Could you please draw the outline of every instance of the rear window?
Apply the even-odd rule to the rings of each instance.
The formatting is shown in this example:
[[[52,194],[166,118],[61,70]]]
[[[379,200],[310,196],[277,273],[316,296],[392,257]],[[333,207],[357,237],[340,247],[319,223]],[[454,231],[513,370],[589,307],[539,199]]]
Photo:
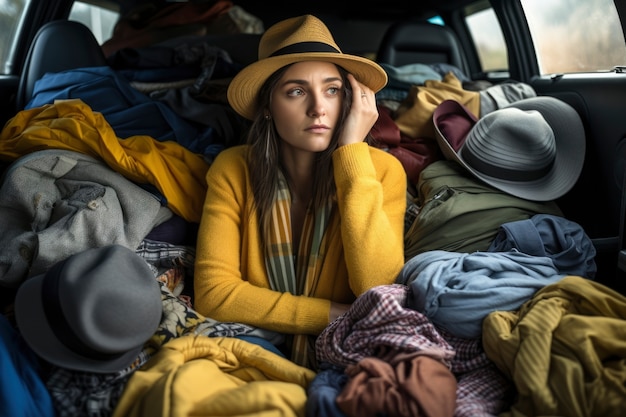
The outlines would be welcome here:
[[[83,2],[75,1],[70,12],[69,20],[79,21],[89,27],[100,44],[109,39],[112,35],[114,27],[119,17],[119,12]]]

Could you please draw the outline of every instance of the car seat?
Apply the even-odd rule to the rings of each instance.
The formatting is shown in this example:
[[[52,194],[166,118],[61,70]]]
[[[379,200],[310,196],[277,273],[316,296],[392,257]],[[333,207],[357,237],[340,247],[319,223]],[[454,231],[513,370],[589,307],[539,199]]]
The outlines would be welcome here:
[[[30,45],[21,75],[16,102],[17,110],[21,111],[31,98],[34,88],[35,82],[48,72],[60,72],[65,70],[77,68],[107,65],[106,59],[102,50],[91,30],[83,24],[75,21],[63,20],[57,20],[46,23],[39,29]]]
[[[377,62],[396,66],[400,66],[417,63],[428,64],[448,64],[457,67],[463,74],[470,75],[470,70],[461,45],[455,33],[448,27],[423,21],[399,21],[389,27],[383,36],[377,54]]]

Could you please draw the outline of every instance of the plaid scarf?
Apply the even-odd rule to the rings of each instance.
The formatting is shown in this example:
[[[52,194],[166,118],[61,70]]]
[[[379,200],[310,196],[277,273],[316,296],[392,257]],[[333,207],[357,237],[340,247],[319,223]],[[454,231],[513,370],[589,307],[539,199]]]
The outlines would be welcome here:
[[[325,253],[325,232],[332,209],[331,203],[315,211],[308,209],[305,217],[302,234],[297,254],[297,261],[294,265],[292,242],[291,214],[291,198],[286,180],[283,174],[279,171],[278,186],[272,210],[272,220],[269,231],[266,259],[267,269],[270,285],[273,290],[299,295],[310,296],[316,293],[321,268],[320,265]],[[293,335],[291,360],[300,365],[313,369],[315,361],[314,348],[315,339],[306,335]]]

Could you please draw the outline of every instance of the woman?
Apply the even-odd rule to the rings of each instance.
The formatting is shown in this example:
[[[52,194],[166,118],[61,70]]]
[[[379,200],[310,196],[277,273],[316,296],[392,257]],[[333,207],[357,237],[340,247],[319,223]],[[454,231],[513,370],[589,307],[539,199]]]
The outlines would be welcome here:
[[[230,84],[228,92],[229,104],[241,115],[252,121],[247,144],[226,149],[217,156],[207,174],[208,189],[198,235],[194,282],[195,310],[218,321],[242,323],[286,335],[286,350],[295,363],[314,368],[313,344],[317,335],[332,321],[347,310],[354,299],[373,286],[391,284],[403,266],[403,223],[406,204],[406,173],[397,158],[364,142],[378,117],[374,94],[386,84],[387,77],[383,69],[371,60],[341,53],[326,26],[314,16],[306,15],[278,22],[264,33],[259,46],[259,60],[240,71]]]

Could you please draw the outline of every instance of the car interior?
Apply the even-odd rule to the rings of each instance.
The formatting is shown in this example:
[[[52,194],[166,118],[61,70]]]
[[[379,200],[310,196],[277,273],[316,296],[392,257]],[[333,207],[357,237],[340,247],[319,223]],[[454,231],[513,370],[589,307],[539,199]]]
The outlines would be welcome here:
[[[415,63],[447,63],[455,66],[466,74],[471,74],[461,46],[455,33],[447,27],[425,22],[401,21],[390,26],[385,33],[376,55],[377,61],[395,66],[400,66]]]
[[[492,111],[528,97],[553,97],[575,109],[585,136],[584,165],[576,182],[566,194],[544,205],[508,203],[478,217],[471,217],[470,208],[454,207],[468,217],[440,221],[441,240],[450,239],[449,253],[482,254],[502,228],[485,229],[506,213],[517,220],[533,218],[534,214],[559,213],[579,229],[575,236],[559,235],[561,246],[580,244],[561,258],[593,254],[587,265],[592,274],[579,284],[577,274],[564,273],[563,289],[535,298],[514,313],[495,310],[483,324],[484,337],[462,338],[441,330],[442,338],[434,338],[431,326],[362,299],[363,326],[388,314],[402,324],[392,331],[408,346],[416,342],[397,329],[414,326],[421,332],[419,348],[406,356],[433,355],[456,375],[455,402],[437,392],[438,404],[452,402],[445,415],[464,416],[532,417],[541,415],[620,416],[626,409],[626,118],[623,114],[626,80],[620,66],[602,71],[543,72],[524,14],[523,1],[494,0],[342,1],[321,0],[313,2],[231,0],[90,0],[85,3],[114,11],[117,21],[108,39],[97,39],[96,25],[69,18],[74,1],[31,0],[7,68],[0,76],[0,118],[6,126],[0,133],[0,213],[18,212],[8,206],[24,188],[3,188],[2,182],[14,175],[18,154],[54,149],[61,134],[36,134],[31,146],[27,134],[55,122],[43,119],[45,109],[54,109],[67,99],[82,99],[89,106],[65,109],[84,120],[107,119],[112,131],[154,137],[156,142],[176,141],[197,158],[183,160],[181,170],[200,184],[204,173],[221,149],[242,143],[248,124],[231,109],[226,99],[227,82],[242,68],[258,59],[258,46],[264,30],[284,18],[305,14],[315,14],[327,24],[343,52],[368,57],[399,76],[378,94],[380,117],[372,133],[383,139],[379,147],[398,157],[407,170],[406,261],[427,251],[409,233],[417,228],[415,220],[445,194],[426,189],[421,174],[433,162],[446,160],[434,139],[433,111],[449,93],[467,106]],[[144,347],[134,366],[116,374],[94,373],[88,381],[70,370],[48,365],[45,382],[50,393],[28,393],[47,410],[31,415],[110,415],[114,417],[176,414],[186,407],[218,415],[368,416],[368,394],[391,401],[391,392],[411,405],[420,401],[398,388],[399,370],[393,378],[379,371],[395,360],[362,364],[345,373],[348,353],[327,369],[325,383],[308,372],[279,361],[264,351],[258,356],[224,343],[218,347],[182,345],[181,335],[222,337],[236,331],[232,323],[220,324],[193,311],[193,258],[203,187],[164,192],[157,171],[124,169],[119,161],[107,160],[105,146],[93,146],[89,156],[105,160],[164,204],[155,217],[171,219],[140,233],[135,250],[145,256],[164,256],[154,266],[164,287],[161,297],[169,306],[159,331]],[[5,221],[0,258],[1,306],[9,317],[18,286],[7,278],[21,272],[20,282],[42,265],[34,262],[39,255],[31,236],[54,222],[52,217],[47,226],[26,225],[28,240],[16,232],[18,221]],[[506,48],[506,68],[486,68],[465,17],[487,9],[498,17]],[[205,369],[189,372],[186,384],[208,387],[185,391],[180,363],[199,358],[183,354],[169,362],[147,362],[172,341],[180,344],[170,350],[204,355]],[[555,327],[513,347],[510,339],[496,337],[497,331],[512,323],[522,323],[515,332],[526,330],[525,312],[536,322]],[[379,385],[362,386],[359,397],[339,408],[334,400],[349,376],[378,377]],[[339,345],[347,351],[359,343],[357,338],[337,342],[342,331],[349,334],[355,323],[336,323],[319,343],[340,357]],[[558,321],[547,306],[563,305],[599,320],[596,334],[592,322],[573,318],[569,328],[556,328]],[[425,102],[430,127],[410,136],[400,120]],[[471,316],[479,295],[495,294],[498,284],[474,293],[474,298],[458,298],[461,309]],[[468,236],[453,242],[453,234],[471,225],[488,237]],[[616,13],[626,22],[626,1],[614,0]],[[604,389],[606,400],[583,379],[599,374],[593,381]],[[426,70],[440,73],[439,79],[414,80]],[[592,350],[600,351],[598,360],[574,360]],[[172,232],[167,251],[153,243]],[[14,253],[30,253],[30,264],[16,262]],[[393,416],[423,415],[413,411],[375,414]],[[211,378],[225,391],[210,393]],[[544,316],[530,309],[538,304],[546,309]],[[462,195],[480,194],[474,184]],[[533,340],[544,350],[526,350]],[[424,202],[423,190],[436,194]],[[383,357],[389,346],[381,345],[378,353]],[[7,407],[26,407],[7,400]],[[143,379],[130,377],[144,369]],[[437,230],[422,240],[434,239]]]

